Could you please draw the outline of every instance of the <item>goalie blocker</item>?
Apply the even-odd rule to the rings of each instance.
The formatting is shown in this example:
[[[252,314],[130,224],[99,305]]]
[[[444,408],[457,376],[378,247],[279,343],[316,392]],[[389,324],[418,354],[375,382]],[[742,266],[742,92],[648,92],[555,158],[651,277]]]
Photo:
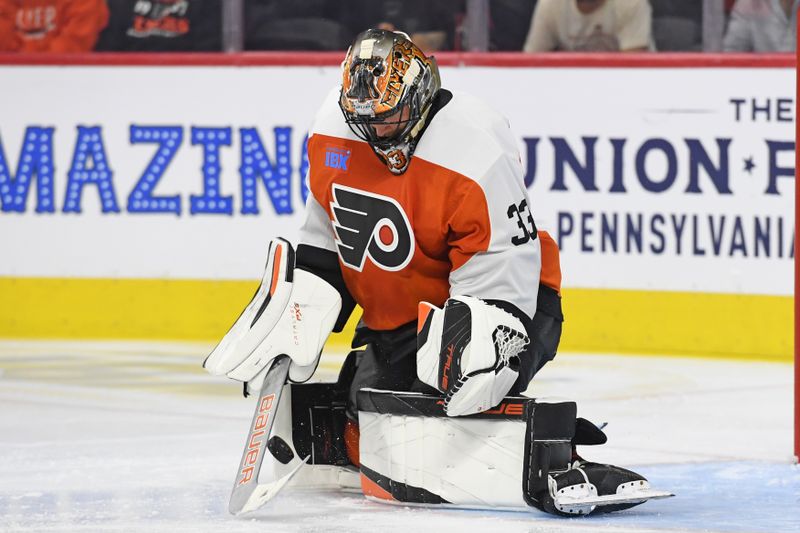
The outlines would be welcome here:
[[[345,413],[348,381],[355,367],[355,352],[348,357],[336,384],[292,384],[284,408],[292,423],[275,424],[279,429],[271,434],[268,461],[289,466],[307,464],[292,483],[307,486],[353,488],[357,472],[362,492],[370,499],[386,503],[517,510],[536,509],[557,515],[572,516],[626,509],[650,499],[669,497],[670,493],[652,490],[646,479],[632,471],[610,465],[587,462],[574,456],[574,445],[603,444],[607,439],[602,431],[584,419],[577,418],[574,402],[537,400],[523,397],[507,397],[493,409],[469,416],[455,418],[447,416],[442,397],[417,393],[362,389],[358,395],[359,423],[358,472],[348,456],[347,440],[352,438]]]

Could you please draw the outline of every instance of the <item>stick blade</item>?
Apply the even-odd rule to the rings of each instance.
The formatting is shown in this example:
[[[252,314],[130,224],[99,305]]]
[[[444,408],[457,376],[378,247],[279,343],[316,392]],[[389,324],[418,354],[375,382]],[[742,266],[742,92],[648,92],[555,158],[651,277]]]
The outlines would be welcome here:
[[[234,506],[234,494],[232,494],[229,510],[231,514],[238,515],[250,512],[258,509],[270,501],[273,497],[277,495],[280,491],[306,463],[310,457],[298,463],[290,473],[272,482],[268,483],[256,484],[248,493],[245,500],[237,499]],[[240,499],[245,495],[241,494]]]
[[[284,354],[274,360],[265,377],[255,409],[232,492],[229,505],[229,512],[235,515],[250,511],[266,503],[285,483],[288,479],[281,484],[279,479],[273,483],[258,485],[258,477],[264,458],[271,429],[275,420],[283,388],[289,373],[290,358]],[[269,497],[263,498],[271,493]]]

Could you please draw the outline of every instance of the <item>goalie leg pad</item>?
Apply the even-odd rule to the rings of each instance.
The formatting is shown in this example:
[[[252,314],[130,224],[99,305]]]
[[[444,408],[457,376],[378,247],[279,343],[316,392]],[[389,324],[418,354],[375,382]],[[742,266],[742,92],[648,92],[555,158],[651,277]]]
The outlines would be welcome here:
[[[526,455],[529,451],[526,445],[537,404],[533,399],[518,397],[506,398],[495,408],[470,416],[454,418],[447,417],[441,397],[412,393],[389,392],[366,389],[359,393],[359,412],[362,489],[370,497],[396,502],[426,504],[447,504],[473,508],[529,509],[525,494],[527,480],[523,477],[528,473]],[[572,446],[567,437],[562,444],[563,470],[567,468]],[[565,402],[566,409],[574,411],[574,403]],[[547,404],[543,404],[542,411],[548,409]]]
[[[576,426],[576,408],[573,402],[550,402],[520,397],[507,397],[496,408],[474,415],[455,418],[448,418],[441,398],[422,394],[381,391],[366,389],[359,393],[360,450],[362,491],[370,498],[393,503],[429,505],[454,505],[459,507],[522,510],[534,508],[553,514],[565,516],[620,510],[653,498],[668,497],[669,493],[651,491],[645,479],[633,472],[613,466],[590,463],[572,463],[572,449]]]

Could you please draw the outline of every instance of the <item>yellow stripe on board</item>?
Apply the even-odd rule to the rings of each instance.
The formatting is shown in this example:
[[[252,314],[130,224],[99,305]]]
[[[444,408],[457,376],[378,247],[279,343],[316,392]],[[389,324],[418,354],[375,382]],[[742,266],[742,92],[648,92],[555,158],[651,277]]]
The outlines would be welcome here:
[[[779,296],[653,291],[584,289],[564,289],[563,300],[565,319],[561,349],[566,351],[698,355],[784,361],[793,361],[793,297]]]
[[[20,278],[0,277],[0,337],[11,338],[112,339],[219,340],[233,323],[250,300],[258,287],[258,281],[122,279],[46,278]],[[348,346],[358,317],[354,316],[343,333],[333,335],[328,342],[339,347]]]
[[[250,299],[257,287],[257,281],[160,280],[143,279],[0,278],[0,338],[45,338],[217,340],[224,334]],[[793,354],[793,297],[676,292],[582,289],[564,289],[565,320],[561,351],[705,355],[791,361]],[[354,316],[343,333],[332,336],[328,344],[341,350],[349,345],[355,323]]]

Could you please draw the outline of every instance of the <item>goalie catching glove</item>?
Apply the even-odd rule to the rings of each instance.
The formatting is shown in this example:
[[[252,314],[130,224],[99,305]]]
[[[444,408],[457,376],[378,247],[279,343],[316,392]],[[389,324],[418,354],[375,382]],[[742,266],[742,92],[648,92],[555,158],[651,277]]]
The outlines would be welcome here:
[[[442,310],[426,302],[420,302],[417,343],[417,366],[419,379],[445,394],[444,409],[448,416],[461,416],[477,413],[493,408],[505,397],[517,379],[519,372],[519,355],[529,342],[522,322],[514,315],[474,297],[456,296],[447,300]]]
[[[316,369],[323,345],[331,332],[341,308],[341,296],[335,288],[321,278],[307,271],[295,269],[295,253],[290,243],[283,239],[274,239],[270,244],[265,272],[260,285],[253,298],[228,332],[204,362],[204,367],[213,375],[223,375],[247,383],[250,390],[259,390],[265,370],[274,358],[282,354],[288,355],[291,359],[289,379],[294,382],[303,382],[309,379]]]

